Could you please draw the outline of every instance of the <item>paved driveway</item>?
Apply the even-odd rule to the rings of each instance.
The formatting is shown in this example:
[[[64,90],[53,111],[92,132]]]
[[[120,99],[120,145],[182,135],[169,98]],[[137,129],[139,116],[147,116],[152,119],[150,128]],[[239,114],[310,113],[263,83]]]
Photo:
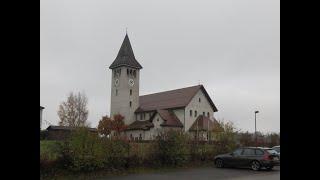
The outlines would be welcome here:
[[[227,180],[225,179],[234,180],[251,180],[249,179],[256,180],[280,180],[280,167],[275,167],[274,170],[270,171],[263,170],[256,172],[249,169],[227,168],[223,168],[221,169],[213,167],[209,167],[205,168],[197,168],[185,170],[179,170],[170,172],[156,173],[135,174],[122,176],[114,176],[103,178],[99,178],[99,180],[107,179],[116,180],[172,180],[170,179],[179,180],[221,180]]]

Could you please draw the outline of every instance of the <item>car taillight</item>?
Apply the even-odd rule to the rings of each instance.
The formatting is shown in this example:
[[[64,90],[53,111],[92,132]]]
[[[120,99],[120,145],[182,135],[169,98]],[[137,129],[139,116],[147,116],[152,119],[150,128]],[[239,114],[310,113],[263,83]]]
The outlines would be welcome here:
[[[265,153],[264,158],[263,156],[263,160],[271,160],[272,158],[269,153]]]

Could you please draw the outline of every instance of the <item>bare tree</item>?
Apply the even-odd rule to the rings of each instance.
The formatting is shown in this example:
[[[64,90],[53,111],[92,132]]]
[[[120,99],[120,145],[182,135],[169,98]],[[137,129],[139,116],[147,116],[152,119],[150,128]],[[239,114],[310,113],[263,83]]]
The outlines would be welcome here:
[[[84,126],[88,126],[87,121],[86,123],[88,116],[88,110],[87,108],[88,100],[87,96],[83,93],[74,94],[72,91],[68,96],[67,101],[63,102],[59,105],[58,115],[60,119],[59,125],[66,126],[77,127]]]
[[[239,138],[240,144],[244,146],[255,146],[255,143],[253,137],[254,137],[253,134],[252,134],[247,131],[245,132],[243,132],[238,134]]]
[[[218,149],[220,149],[217,151],[226,152],[233,150],[236,146],[236,134],[238,133],[238,129],[235,126],[233,122],[229,121],[225,122],[220,120],[217,120],[218,124],[213,130],[214,138],[220,145]]]

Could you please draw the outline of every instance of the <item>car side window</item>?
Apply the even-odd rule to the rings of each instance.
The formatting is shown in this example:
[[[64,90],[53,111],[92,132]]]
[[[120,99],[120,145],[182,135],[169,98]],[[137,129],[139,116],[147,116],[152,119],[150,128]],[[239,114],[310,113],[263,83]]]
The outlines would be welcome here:
[[[244,149],[243,153],[242,154],[242,155],[249,156],[255,155],[255,150],[253,149]]]
[[[243,150],[244,149],[238,149],[234,151],[233,154],[234,155],[238,156],[241,155],[241,154]]]
[[[262,150],[258,149],[255,150],[255,155],[263,155],[264,153]]]

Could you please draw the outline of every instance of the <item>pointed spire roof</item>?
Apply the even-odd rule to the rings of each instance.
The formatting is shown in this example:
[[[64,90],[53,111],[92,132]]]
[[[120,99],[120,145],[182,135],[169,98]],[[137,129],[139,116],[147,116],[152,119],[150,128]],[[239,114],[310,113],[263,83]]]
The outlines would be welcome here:
[[[111,69],[122,66],[126,66],[138,69],[142,69],[142,67],[139,63],[135,58],[130,41],[128,35],[126,34],[120,49],[116,58],[113,62],[109,67]]]

